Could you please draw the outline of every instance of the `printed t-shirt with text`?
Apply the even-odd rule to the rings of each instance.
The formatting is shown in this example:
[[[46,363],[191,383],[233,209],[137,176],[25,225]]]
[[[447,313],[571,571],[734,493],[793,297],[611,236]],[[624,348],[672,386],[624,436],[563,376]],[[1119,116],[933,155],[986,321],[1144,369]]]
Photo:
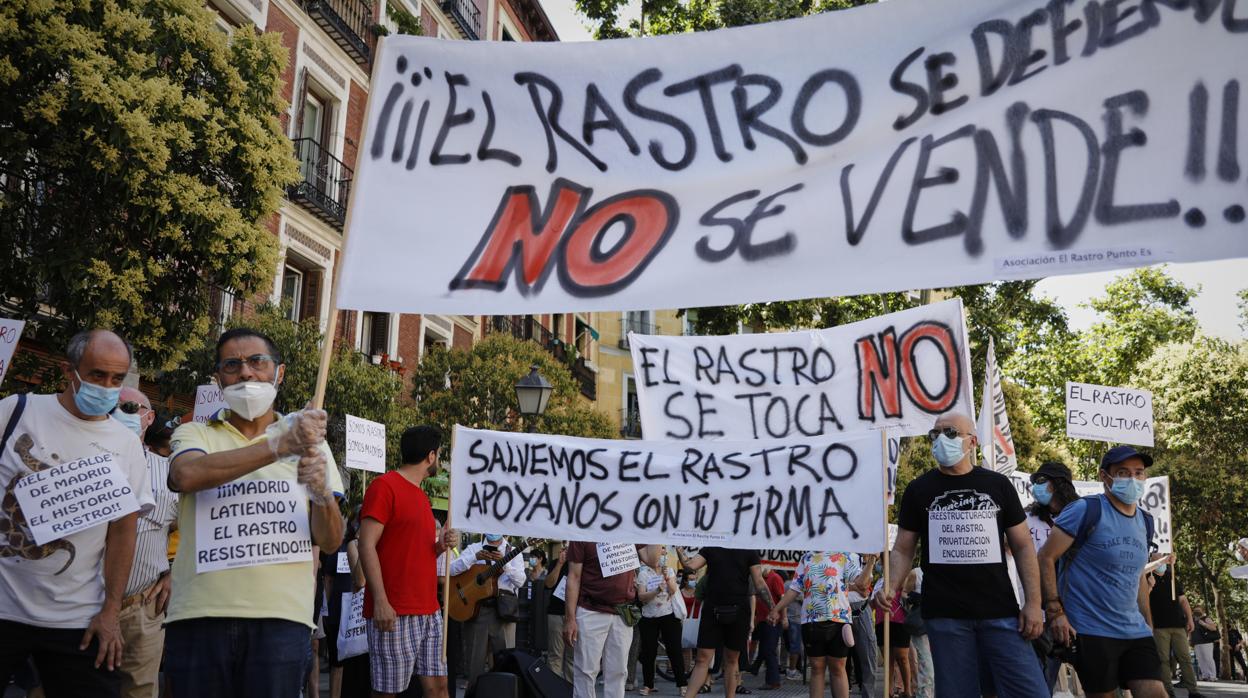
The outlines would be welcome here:
[[[1077,536],[1087,506],[1101,506],[1101,518],[1073,559],[1066,564],[1058,581],[1059,594],[1071,625],[1078,634],[1119,639],[1135,639],[1153,636],[1139,608],[1138,597],[1141,575],[1148,560],[1149,549],[1143,510],[1138,509],[1129,517],[1117,510],[1103,494],[1091,500],[1080,499],[1067,506],[1055,520],[1055,525],[1073,538]]]
[[[747,549],[729,549],[718,547],[703,547],[699,553],[707,562],[707,577],[705,599],[710,605],[726,605],[747,603],[750,595],[751,567],[762,563],[757,550]]]
[[[847,585],[858,576],[861,569],[856,555],[837,552],[807,552],[800,560],[788,588],[798,593],[800,597],[800,623],[834,622],[848,624],[852,622],[852,612]]]
[[[0,572],[0,619],[49,628],[85,628],[102,607],[104,599],[102,568],[108,524],[102,523],[41,546],[37,546],[15,498],[8,489],[4,494],[4,505],[0,513]],[[139,504],[139,516],[149,513],[154,505],[146,460],[139,438],[115,419],[81,420],[66,410],[54,395],[28,395],[26,407],[0,458],[0,481],[8,488],[32,473],[91,456],[109,453],[119,474],[125,478]],[[7,426],[17,402],[17,395],[0,401],[0,432]]]
[[[197,573],[198,532],[196,523],[197,495],[184,493],[179,498],[180,548],[174,562],[172,577],[173,592],[169,604],[166,622],[200,618],[267,618],[288,620],[313,627],[315,584],[313,560],[242,567]],[[266,440],[265,434],[249,440],[228,422],[229,410],[221,410],[207,423],[183,423],[173,433],[171,465],[183,454],[196,451],[210,454],[237,449]],[[260,480],[297,480],[297,462],[279,461],[262,467],[233,481],[239,483]],[[322,442],[320,448],[327,458],[327,482],[336,495],[344,489],[338,469],[328,446]]]
[[[918,534],[922,549],[922,568],[925,574],[922,597],[923,618],[992,619],[1018,616],[1019,608],[1007,570],[1004,533],[1009,528],[1024,522],[1025,516],[1014,486],[1007,476],[975,466],[969,473],[960,476],[948,475],[935,468],[910,482],[902,498],[899,520],[900,527]]]
[[[436,523],[428,497],[420,487],[410,482],[397,471],[390,471],[375,479],[368,487],[361,512],[361,519],[370,518],[385,526],[376,546],[387,598],[397,615],[426,615],[438,612],[437,586]],[[373,597],[366,586],[364,601],[364,618],[373,618]]]
[[[636,571],[625,572],[604,578],[599,563],[596,543],[575,541],[569,544],[567,563],[581,563],[582,567],[577,605],[592,611],[607,613],[615,613],[615,605],[632,601]],[[640,551],[643,546],[637,544],[636,549]]]

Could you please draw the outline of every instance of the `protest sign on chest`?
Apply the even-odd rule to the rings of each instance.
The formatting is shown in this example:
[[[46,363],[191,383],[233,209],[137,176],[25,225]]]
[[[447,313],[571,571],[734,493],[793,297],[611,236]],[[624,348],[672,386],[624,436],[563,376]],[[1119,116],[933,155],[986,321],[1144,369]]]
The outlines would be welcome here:
[[[1066,402],[1066,431],[1068,437],[1116,443],[1134,444],[1150,447],[1154,446],[1153,411],[1152,395],[1150,391],[1128,388],[1102,386],[1068,381],[1065,388]]]
[[[609,544],[605,543],[597,543],[596,551],[601,572],[603,577],[609,577],[637,569],[640,563],[634,544],[624,543]]]
[[[0,382],[3,381],[17,348],[24,327],[25,321],[0,318]]]
[[[689,336],[629,335],[644,434],[653,439],[678,440],[817,438],[886,428],[894,436],[926,434],[940,415],[953,411],[973,413],[965,324],[959,298],[822,330],[718,336]]]
[[[896,0],[793,20],[711,32],[597,42],[452,42],[412,36],[387,36],[379,42],[364,133],[355,166],[340,299],[342,306],[361,310],[453,314],[510,314],[707,306],[942,287],[1144,265],[1248,255],[1242,178],[1234,164],[1242,74],[1242,3],[1137,3],[1129,7],[1091,0],[984,0],[955,3]],[[411,274],[410,259],[423,260],[423,273]]]
[[[342,593],[342,606],[337,645],[337,655],[340,660],[368,653],[367,622],[363,614],[364,604],[364,589],[354,593]]]
[[[385,425],[347,414],[345,424],[346,432],[345,459],[347,467],[378,473],[385,473],[386,445]]]
[[[196,568],[198,573],[250,566],[308,561],[313,559],[307,497],[304,487],[293,480],[271,479],[256,479],[231,482],[196,493]]]
[[[336,556],[336,573],[343,574],[349,574],[351,570],[350,567],[348,555],[346,552],[339,552]]]
[[[878,552],[884,544],[884,462],[879,435],[870,433],[844,438],[704,442],[690,443],[606,440],[474,430],[457,426],[451,476],[464,485],[454,488],[450,505],[456,528],[472,532],[506,530],[517,535],[611,543],[653,543],[740,548],[833,549],[854,552]]]
[[[1002,532],[998,523],[999,508],[987,495],[969,490],[962,491],[954,490],[939,497],[928,508],[928,540],[927,555],[930,563],[956,565],[1002,563]]]
[[[70,461],[26,476],[18,481],[13,491],[36,543],[41,545],[122,517],[139,509],[138,501],[127,479],[123,476],[112,453],[100,454]]]
[[[221,388],[215,384],[205,384],[197,387],[193,416],[193,421],[199,423],[207,422],[220,410],[228,407],[223,397]]]

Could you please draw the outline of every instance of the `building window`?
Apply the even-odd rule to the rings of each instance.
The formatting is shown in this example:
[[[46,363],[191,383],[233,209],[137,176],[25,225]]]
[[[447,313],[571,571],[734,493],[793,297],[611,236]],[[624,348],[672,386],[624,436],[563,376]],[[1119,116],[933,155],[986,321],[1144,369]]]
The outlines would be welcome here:
[[[565,316],[560,314],[551,315],[551,332],[555,340],[561,343],[566,341],[564,336],[565,322]]]
[[[386,313],[366,312],[362,314],[361,347],[362,353],[368,356],[389,355],[390,315]]]
[[[634,377],[630,375],[625,375],[625,388],[624,403],[621,412],[621,434],[626,437],[635,438],[641,438],[640,410]]]
[[[287,318],[293,321],[300,321],[311,318],[320,319],[320,298],[324,270],[293,253],[288,252],[283,270],[280,299]]]
[[[629,349],[628,334],[632,332],[639,334],[655,334],[655,329],[652,323],[650,311],[628,311],[622,316],[621,321],[620,339],[618,344],[621,349]]]
[[[299,319],[300,315],[303,288],[304,284],[304,276],[302,271],[291,266],[286,266],[284,270],[281,294],[281,299],[285,313],[288,319],[293,321]]]

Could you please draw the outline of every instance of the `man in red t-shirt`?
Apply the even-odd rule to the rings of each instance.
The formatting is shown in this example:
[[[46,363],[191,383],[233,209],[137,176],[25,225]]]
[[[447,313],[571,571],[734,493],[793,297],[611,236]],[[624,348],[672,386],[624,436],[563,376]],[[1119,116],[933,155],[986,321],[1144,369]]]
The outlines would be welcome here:
[[[437,594],[437,556],[458,544],[458,533],[448,529],[438,541],[431,503],[419,484],[437,472],[441,432],[431,425],[406,429],[401,438],[402,466],[375,479],[366,492],[361,514],[359,552],[366,579],[364,609],[368,634],[372,686],[374,698],[390,697],[407,689],[413,674],[420,676],[423,695],[429,698],[448,697],[447,670],[442,653],[442,620]]]

